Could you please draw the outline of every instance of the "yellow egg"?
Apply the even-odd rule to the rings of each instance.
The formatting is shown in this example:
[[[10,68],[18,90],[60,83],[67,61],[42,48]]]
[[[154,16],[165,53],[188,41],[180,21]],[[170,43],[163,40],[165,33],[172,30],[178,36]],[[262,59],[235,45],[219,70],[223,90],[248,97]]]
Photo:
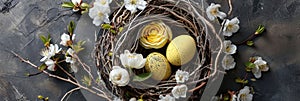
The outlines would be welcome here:
[[[151,72],[152,74],[152,78],[156,80],[165,80],[169,78],[171,74],[171,69],[170,65],[168,61],[162,54],[156,52],[152,52],[154,53],[149,54],[146,59],[145,68],[147,72]]]
[[[173,39],[168,46],[166,52],[166,56],[169,62],[173,65],[178,66],[188,63],[194,57],[196,50],[196,45],[195,41],[191,36],[187,35],[180,35]]]

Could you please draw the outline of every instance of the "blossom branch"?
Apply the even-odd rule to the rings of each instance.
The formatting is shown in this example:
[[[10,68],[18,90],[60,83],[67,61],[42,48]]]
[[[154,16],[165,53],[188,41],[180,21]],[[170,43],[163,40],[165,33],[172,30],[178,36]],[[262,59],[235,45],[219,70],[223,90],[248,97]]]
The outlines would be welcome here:
[[[69,79],[64,78],[56,75],[51,74],[48,72],[44,70],[41,71],[51,77],[59,79],[63,81],[68,82],[77,86],[80,88],[84,89],[96,95],[106,99],[106,100],[111,101],[112,101],[108,96],[107,97],[105,93],[103,93],[101,94],[94,91],[93,90],[81,85],[82,84],[80,84]],[[13,51],[9,51],[23,62],[26,63],[35,68],[37,68],[39,67],[28,60],[25,59]]]
[[[80,89],[80,87],[79,87],[72,89],[66,93],[65,94],[61,99],[60,101],[64,101],[65,97],[71,93],[75,91]]]

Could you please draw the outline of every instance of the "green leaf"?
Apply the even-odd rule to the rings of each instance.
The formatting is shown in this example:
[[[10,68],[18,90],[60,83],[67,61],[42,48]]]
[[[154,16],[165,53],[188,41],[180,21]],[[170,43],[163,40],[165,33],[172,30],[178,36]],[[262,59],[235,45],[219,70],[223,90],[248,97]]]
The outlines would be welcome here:
[[[254,44],[254,42],[252,41],[247,41],[247,45],[249,46],[253,46]]]
[[[145,73],[137,75],[136,74],[133,78],[133,81],[143,81],[151,77],[152,75],[152,73]]]
[[[248,83],[248,80],[240,79],[242,78],[239,78],[235,79],[236,84],[237,83],[246,84]]]
[[[85,9],[90,7],[88,3],[83,3],[79,6],[84,9]]]
[[[116,34],[116,31],[112,29],[109,31],[112,32],[114,34]]]
[[[45,44],[47,42],[47,38],[43,35],[40,35],[40,37],[41,41]]]
[[[265,28],[263,25],[259,25],[259,26],[256,31],[255,34],[257,35],[258,34],[262,34],[260,33],[264,32]]]
[[[251,69],[255,68],[255,64],[251,62],[246,62],[245,65],[247,68]]]
[[[84,75],[82,80],[80,81],[84,82],[82,83],[89,87],[90,86],[91,86],[92,81],[91,77]]]
[[[79,41],[79,43],[78,41],[76,45],[71,45],[72,49],[74,49],[75,53],[78,53],[84,49],[82,46],[85,44],[85,41]]]
[[[67,8],[73,8],[75,5],[71,2],[63,2],[62,7]]]
[[[119,27],[118,30],[120,32],[122,32],[124,28],[123,27]]]
[[[81,14],[87,13],[89,10],[88,8],[84,8],[81,12]]]
[[[46,69],[47,68],[46,64],[43,64],[37,68],[42,71]]]
[[[71,21],[68,26],[68,32],[72,34],[73,34],[74,30],[76,26],[74,22],[75,21]]]
[[[104,29],[110,29],[111,27],[111,25],[109,24],[103,24],[100,26]]]

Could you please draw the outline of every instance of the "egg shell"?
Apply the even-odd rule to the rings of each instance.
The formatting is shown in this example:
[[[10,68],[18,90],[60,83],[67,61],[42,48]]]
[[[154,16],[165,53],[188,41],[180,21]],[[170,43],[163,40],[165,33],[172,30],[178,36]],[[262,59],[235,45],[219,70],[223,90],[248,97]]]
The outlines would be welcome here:
[[[150,53],[146,58],[145,68],[147,72],[151,72],[152,74],[152,78],[156,80],[165,80],[169,78],[171,74],[171,68],[169,63],[167,59],[162,54],[157,52],[152,52],[154,53]]]
[[[166,57],[167,59],[172,65],[179,66],[183,65],[187,63],[192,60],[195,54],[196,50],[196,45],[195,41],[191,36],[187,35],[180,35],[173,39],[168,46],[166,52]]]

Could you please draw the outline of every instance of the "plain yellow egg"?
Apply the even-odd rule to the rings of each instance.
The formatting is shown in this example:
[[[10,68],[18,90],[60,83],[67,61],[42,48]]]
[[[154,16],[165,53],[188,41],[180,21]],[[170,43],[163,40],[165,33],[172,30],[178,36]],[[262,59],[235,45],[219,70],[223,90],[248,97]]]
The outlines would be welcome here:
[[[147,72],[151,72],[152,74],[152,78],[156,80],[165,80],[169,78],[171,74],[171,68],[169,63],[167,59],[162,54],[157,52],[152,52],[154,53],[149,54],[146,58],[145,68]]]
[[[169,62],[173,65],[178,66],[180,66],[187,63],[192,60],[195,54],[196,50],[196,45],[195,41],[191,36],[187,35],[180,35],[173,39],[168,46],[166,52],[166,57]]]

